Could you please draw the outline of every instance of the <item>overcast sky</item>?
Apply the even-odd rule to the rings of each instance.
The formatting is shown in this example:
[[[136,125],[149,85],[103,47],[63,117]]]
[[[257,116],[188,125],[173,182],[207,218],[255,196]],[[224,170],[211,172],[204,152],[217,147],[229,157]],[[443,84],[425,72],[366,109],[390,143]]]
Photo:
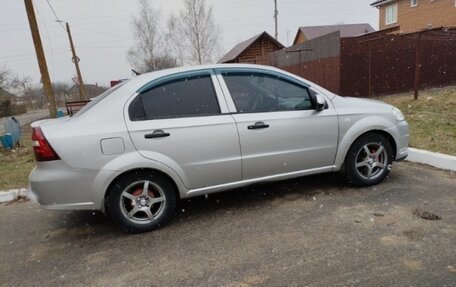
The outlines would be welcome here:
[[[80,61],[83,78],[86,83],[96,83],[107,86],[110,80],[131,77],[130,66],[126,58],[126,54],[132,40],[130,29],[130,19],[137,11],[137,1],[130,0],[49,0],[59,18],[70,23],[75,44]],[[378,30],[378,11],[369,5],[373,0],[278,0],[279,18],[279,39],[284,45],[291,44],[299,26],[326,25],[335,24],[368,23]],[[40,76],[24,6],[24,2],[20,0],[0,0],[0,64],[21,75],[29,75],[36,82],[40,80]],[[208,4],[213,5],[215,19],[221,28],[224,52],[228,51],[237,43],[265,30],[274,35],[273,11],[274,0],[207,0]],[[52,81],[71,81],[75,74],[66,33],[59,23],[55,23],[55,18],[46,0],[33,0]],[[172,12],[178,13],[183,6],[183,0],[150,0],[153,5],[162,9],[163,19]]]

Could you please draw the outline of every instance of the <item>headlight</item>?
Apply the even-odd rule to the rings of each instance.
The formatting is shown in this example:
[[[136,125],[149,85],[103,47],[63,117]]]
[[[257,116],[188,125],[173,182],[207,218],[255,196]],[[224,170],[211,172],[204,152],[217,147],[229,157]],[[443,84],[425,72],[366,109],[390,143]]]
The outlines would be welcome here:
[[[394,107],[393,106],[392,113],[395,117],[397,120],[398,121],[404,121],[405,119],[404,115],[403,114],[398,108]]]

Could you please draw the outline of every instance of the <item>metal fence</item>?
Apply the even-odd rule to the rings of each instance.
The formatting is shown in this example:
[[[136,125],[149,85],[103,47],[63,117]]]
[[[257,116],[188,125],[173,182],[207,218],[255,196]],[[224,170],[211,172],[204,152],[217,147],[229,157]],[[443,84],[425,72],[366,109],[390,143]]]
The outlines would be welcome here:
[[[440,28],[407,34],[392,34],[390,30],[367,34],[362,36],[349,38],[340,38],[339,33],[335,32],[271,54],[264,58],[257,58],[257,63],[278,67],[301,76],[343,96],[368,97],[422,89],[429,87],[435,87],[456,84],[456,27],[452,28]]]
[[[456,29],[436,29],[408,34],[386,34],[375,37],[369,37],[341,38],[341,84],[340,95],[346,95],[367,97],[378,95],[391,94],[413,90],[418,90],[428,87],[444,86],[456,83]]]
[[[340,88],[340,39],[339,32],[335,32],[303,43],[292,46],[283,50],[271,53],[264,57],[257,58],[256,63],[266,65],[274,66],[303,77],[332,91],[338,92]]]

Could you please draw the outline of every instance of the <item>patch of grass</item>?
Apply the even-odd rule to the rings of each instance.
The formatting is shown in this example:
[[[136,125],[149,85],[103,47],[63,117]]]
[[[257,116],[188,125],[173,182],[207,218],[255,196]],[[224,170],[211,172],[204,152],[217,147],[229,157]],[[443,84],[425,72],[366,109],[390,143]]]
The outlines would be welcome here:
[[[410,146],[415,148],[424,149],[445,154],[456,155],[456,86],[442,88],[425,90],[420,92],[418,101],[413,100],[413,93],[409,93],[380,97],[378,99],[398,107],[404,114],[410,126],[410,131],[411,137],[410,142]]]
[[[35,164],[35,160],[31,143],[31,129],[29,125],[26,125],[22,130],[23,134],[23,138],[21,142],[21,147],[17,148],[14,150],[7,150],[0,147],[0,190],[19,188],[23,188],[28,186],[28,177]]]

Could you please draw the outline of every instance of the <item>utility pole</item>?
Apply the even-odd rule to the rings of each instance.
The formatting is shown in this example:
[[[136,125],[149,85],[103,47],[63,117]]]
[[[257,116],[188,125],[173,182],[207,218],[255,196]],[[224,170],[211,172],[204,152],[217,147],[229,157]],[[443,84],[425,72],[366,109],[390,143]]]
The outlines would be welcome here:
[[[24,0],[30,28],[37,58],[39,66],[43,87],[43,89],[48,101],[48,106],[51,119],[57,117],[57,111],[53,89],[50,78],[43,49],[39,31],[33,6],[32,0]]]
[[[414,100],[418,100],[419,91],[420,87],[420,80],[421,60],[421,32],[418,32],[417,43],[416,41],[415,52],[415,72],[414,91]]]
[[[275,28],[275,39],[278,40],[278,12],[279,14],[277,6],[277,0],[274,0],[275,8],[274,14]]]
[[[84,101],[88,100],[86,93],[85,88],[79,66],[80,57],[77,57],[72,38],[70,28],[68,22],[66,22],[66,27],[69,39],[72,52],[72,60],[75,65],[76,70],[78,79],[78,86],[80,97],[80,99]]]

